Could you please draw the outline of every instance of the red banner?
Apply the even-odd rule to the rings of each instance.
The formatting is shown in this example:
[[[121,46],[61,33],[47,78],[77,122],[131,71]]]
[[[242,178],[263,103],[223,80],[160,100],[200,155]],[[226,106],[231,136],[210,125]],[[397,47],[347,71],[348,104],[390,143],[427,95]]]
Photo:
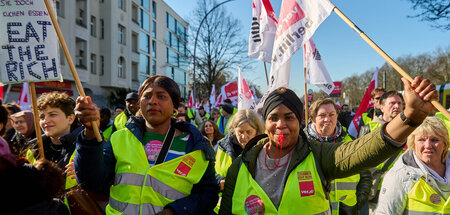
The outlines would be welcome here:
[[[333,82],[335,87],[334,88],[332,92],[330,93],[332,94],[336,94],[341,93],[342,89],[342,82]]]

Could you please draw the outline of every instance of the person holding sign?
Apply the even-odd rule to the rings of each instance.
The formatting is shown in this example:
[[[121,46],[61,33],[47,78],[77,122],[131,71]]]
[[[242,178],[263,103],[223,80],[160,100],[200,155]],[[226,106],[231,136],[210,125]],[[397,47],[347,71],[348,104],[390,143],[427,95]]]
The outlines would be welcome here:
[[[156,75],[146,79],[140,88],[138,98],[140,109],[136,116],[132,116],[127,123],[125,128],[112,134],[109,142],[99,142],[95,140],[91,122],[99,119],[99,110],[89,97],[78,97],[76,106],[77,116],[85,127],[84,131],[79,135],[77,143],[77,153],[75,157],[75,167],[77,179],[85,190],[104,190],[110,187],[110,196],[109,203],[106,209],[106,214],[211,214],[218,199],[218,186],[215,180],[214,161],[214,152],[208,141],[195,126],[185,122],[174,122],[173,116],[180,103],[180,95],[179,86],[171,79],[165,76]]]
[[[328,181],[338,178],[348,177],[380,163],[400,150],[409,134],[415,130],[415,124],[420,124],[434,108],[430,101],[439,97],[435,87],[429,80],[416,77],[411,84],[407,79],[402,79],[405,87],[405,101],[406,107],[404,111],[405,118],[398,117],[367,135],[353,141],[338,143],[321,143],[309,142],[300,128],[301,114],[303,110],[303,104],[293,91],[285,88],[279,88],[270,93],[264,103],[263,112],[267,136],[252,139],[242,154],[233,163],[227,173],[219,214],[257,214],[261,212],[268,214],[296,214],[300,211],[304,214],[330,214]]]

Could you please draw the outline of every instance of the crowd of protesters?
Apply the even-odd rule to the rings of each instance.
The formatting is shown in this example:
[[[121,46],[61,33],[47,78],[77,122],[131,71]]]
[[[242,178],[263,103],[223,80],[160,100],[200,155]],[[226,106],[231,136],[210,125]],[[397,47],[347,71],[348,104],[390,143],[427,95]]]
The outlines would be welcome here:
[[[259,114],[251,109],[238,110],[228,98],[219,109],[210,109],[205,104],[193,109],[187,108],[177,84],[168,77],[156,75],[145,80],[138,91],[126,94],[124,106],[98,108],[90,97],[79,97],[75,100],[64,93],[54,92],[41,94],[36,102],[40,129],[36,129],[32,111],[22,111],[16,104],[4,104],[0,106],[0,180],[2,193],[0,200],[5,214],[226,214],[398,214],[421,213],[450,214],[450,162],[448,158],[450,122],[440,113],[436,113],[430,101],[438,97],[435,87],[429,80],[418,77],[411,83],[404,79],[404,93],[377,88],[371,94],[373,106],[362,117],[358,136],[351,136],[348,132],[354,113],[346,103],[340,108],[331,98],[320,98],[305,110],[300,98],[291,89],[279,88],[268,95]],[[103,141],[96,141],[93,126],[99,125]],[[42,135],[43,155],[39,149],[36,130]],[[304,111],[309,111],[309,122],[304,122]]]

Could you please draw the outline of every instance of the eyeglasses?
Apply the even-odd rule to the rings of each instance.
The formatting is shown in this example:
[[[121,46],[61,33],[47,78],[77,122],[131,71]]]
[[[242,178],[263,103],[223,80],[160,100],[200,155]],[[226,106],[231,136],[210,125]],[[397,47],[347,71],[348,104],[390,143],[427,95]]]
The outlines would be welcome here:
[[[380,100],[380,97],[376,97],[373,99],[377,100]]]

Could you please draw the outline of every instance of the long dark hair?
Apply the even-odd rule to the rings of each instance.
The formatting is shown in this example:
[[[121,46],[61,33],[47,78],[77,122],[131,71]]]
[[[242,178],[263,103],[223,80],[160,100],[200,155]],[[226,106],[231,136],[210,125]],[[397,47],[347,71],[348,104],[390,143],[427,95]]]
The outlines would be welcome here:
[[[215,121],[210,120],[206,120],[201,126],[200,130],[203,135],[206,136],[207,136],[206,132],[205,131],[206,123],[209,122],[212,124],[214,131],[214,140],[217,141],[223,138],[224,136],[220,131],[218,127],[214,122]]]

